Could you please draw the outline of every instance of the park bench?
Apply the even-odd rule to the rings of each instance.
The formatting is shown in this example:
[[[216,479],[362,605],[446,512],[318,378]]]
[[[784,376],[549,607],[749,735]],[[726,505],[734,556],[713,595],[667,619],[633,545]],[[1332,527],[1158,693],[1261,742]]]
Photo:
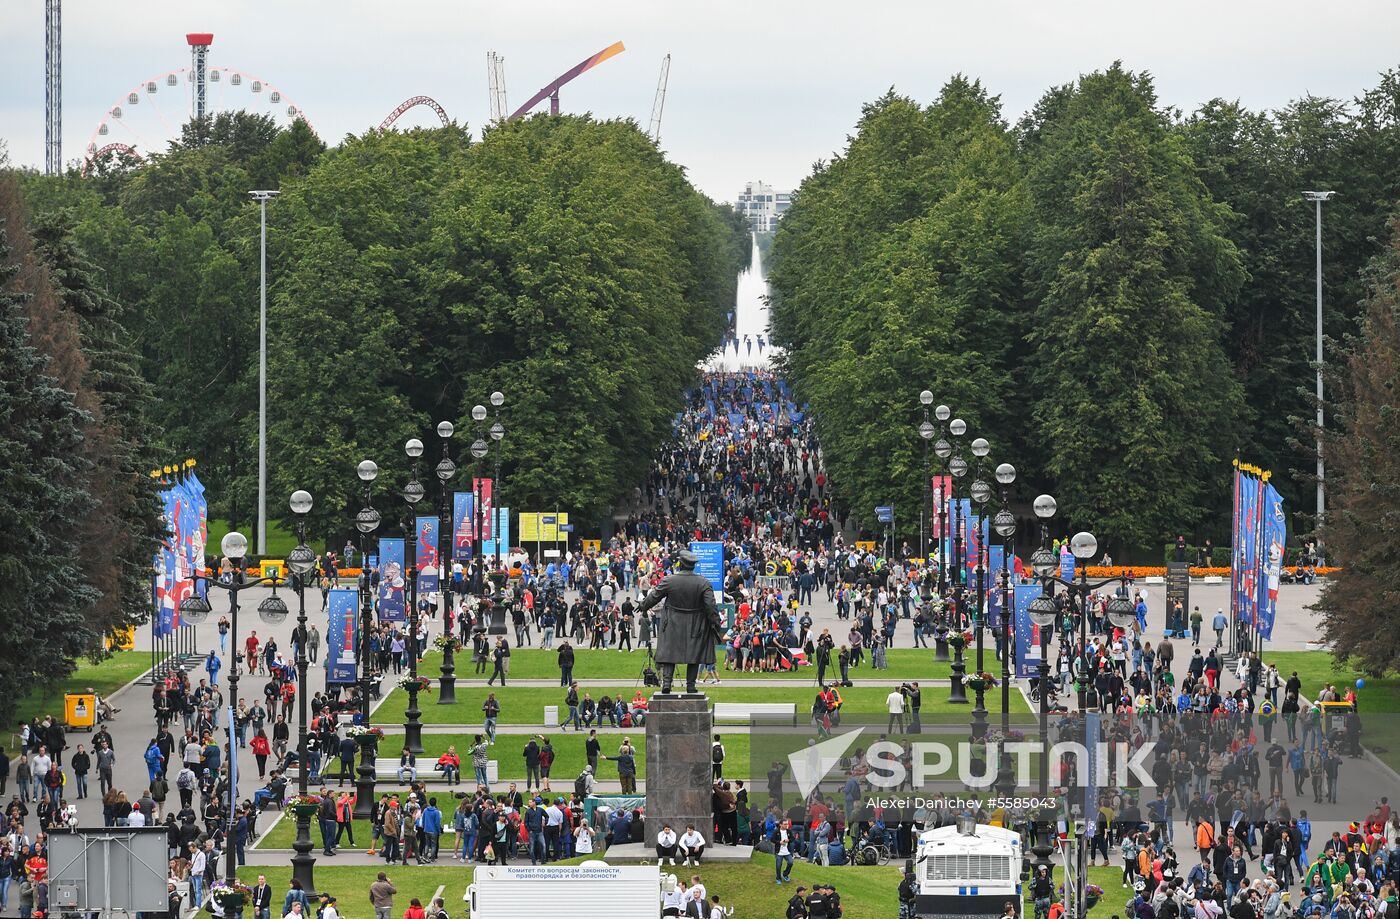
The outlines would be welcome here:
[[[713,708],[713,718],[714,722],[729,721],[774,720],[790,721],[794,727],[797,723],[797,712],[795,703],[750,703],[716,702]]]
[[[376,781],[396,783],[399,764],[399,757],[378,757],[374,760]],[[443,773],[435,769],[435,760],[420,758],[417,767],[419,780],[427,783],[444,782]],[[329,784],[337,781],[340,769],[339,760],[331,760],[328,765],[324,760],[320,779],[323,784]],[[498,780],[498,763],[494,760],[487,760],[487,782],[494,785]],[[474,784],[474,771],[468,758],[462,770],[461,781],[465,784]],[[287,768],[286,773],[289,779],[299,776],[299,768],[295,763]]]

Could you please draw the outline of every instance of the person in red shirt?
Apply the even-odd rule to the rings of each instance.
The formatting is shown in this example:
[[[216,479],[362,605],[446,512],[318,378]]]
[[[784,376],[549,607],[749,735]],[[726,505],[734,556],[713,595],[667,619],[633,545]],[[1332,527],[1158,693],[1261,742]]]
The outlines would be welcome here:
[[[256,631],[252,631],[250,635],[245,642],[245,660],[250,674],[257,672],[257,666],[259,658],[258,653],[260,642],[257,636]]]

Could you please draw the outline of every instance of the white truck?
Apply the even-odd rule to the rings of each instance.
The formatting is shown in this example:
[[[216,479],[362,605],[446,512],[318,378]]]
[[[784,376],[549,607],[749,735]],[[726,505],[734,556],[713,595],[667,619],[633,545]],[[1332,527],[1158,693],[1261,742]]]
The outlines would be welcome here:
[[[1006,902],[1014,903],[1019,913],[1021,902],[1021,877],[1023,853],[1019,834],[1009,829],[976,824],[969,818],[960,818],[957,825],[944,826],[921,834],[918,841],[915,869],[918,884],[915,903],[915,914],[917,918],[964,919],[1001,916]]]
[[[566,914],[572,919],[659,919],[661,908],[662,876],[658,867],[650,866],[610,866],[601,861],[590,861],[577,866],[478,866],[466,893],[471,919],[537,919],[542,915]]]

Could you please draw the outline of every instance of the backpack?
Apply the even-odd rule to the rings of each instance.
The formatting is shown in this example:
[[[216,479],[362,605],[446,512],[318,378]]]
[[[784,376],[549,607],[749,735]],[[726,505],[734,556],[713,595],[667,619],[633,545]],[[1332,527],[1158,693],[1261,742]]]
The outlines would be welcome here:
[[[723,748],[721,743],[717,742],[712,745],[712,763],[717,764],[723,763],[724,755]]]
[[[586,797],[587,791],[587,786],[586,773],[581,773],[576,779],[574,785],[575,793],[581,798]]]

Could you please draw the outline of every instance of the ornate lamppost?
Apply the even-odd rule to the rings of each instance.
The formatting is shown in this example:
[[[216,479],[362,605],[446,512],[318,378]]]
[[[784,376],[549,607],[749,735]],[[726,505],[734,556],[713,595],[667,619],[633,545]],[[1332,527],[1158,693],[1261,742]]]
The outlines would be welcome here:
[[[305,577],[315,569],[316,555],[305,541],[305,518],[314,505],[312,495],[304,490],[297,490],[290,497],[290,508],[295,516],[298,544],[287,557],[287,566],[294,573],[298,605],[297,628],[294,635],[295,659],[298,677],[297,697],[298,709],[298,795],[304,798],[309,795],[308,726],[308,698],[307,619],[305,599]],[[295,853],[292,857],[293,877],[310,896],[314,896],[314,850],[310,829],[311,814],[306,807],[295,807],[294,814],[296,825],[296,836],[293,847]]]
[[[441,443],[441,457],[434,470],[440,484],[439,525],[439,576],[443,607],[444,638],[443,661],[440,670],[438,704],[455,704],[454,634],[448,623],[453,608],[453,583],[451,570],[455,559],[454,520],[450,482],[458,469],[450,457],[450,441],[455,430],[451,421],[442,421],[435,427]]]
[[[406,505],[406,515],[403,519],[403,530],[405,534],[408,619],[410,633],[408,642],[410,683],[408,689],[408,705],[405,712],[406,720],[403,724],[405,735],[404,746],[415,754],[423,754],[421,712],[418,706],[418,661],[421,651],[419,644],[419,617],[417,587],[418,582],[416,508],[426,492],[418,477],[418,466],[424,447],[421,440],[414,438],[405,443],[405,452],[412,462],[412,477],[401,492]]]
[[[364,506],[357,514],[355,524],[359,534],[362,571],[359,585],[361,600],[361,624],[356,658],[359,670],[361,724],[367,729],[370,725],[370,700],[372,688],[377,682],[371,678],[372,661],[370,652],[373,627],[373,608],[371,600],[371,578],[367,563],[369,534],[377,530],[381,519],[372,502],[372,484],[378,474],[377,464],[367,459],[359,463],[356,470],[358,478],[364,483]],[[373,759],[378,745],[367,740],[360,745],[361,758],[357,768],[356,795],[353,819],[368,820],[374,816],[375,769]]]
[[[985,691],[988,683],[985,678],[984,643],[987,586],[986,579],[988,562],[987,539],[983,531],[984,516],[982,509],[991,496],[991,486],[981,478],[982,460],[988,455],[990,447],[987,439],[978,437],[971,442],[970,449],[975,459],[974,480],[970,489],[971,497],[978,507],[978,513],[972,522],[976,536],[977,611],[975,621],[976,660],[977,674],[973,684],[975,695],[975,703],[972,713],[972,737],[979,739],[985,737],[987,730],[987,711],[985,707]]]

